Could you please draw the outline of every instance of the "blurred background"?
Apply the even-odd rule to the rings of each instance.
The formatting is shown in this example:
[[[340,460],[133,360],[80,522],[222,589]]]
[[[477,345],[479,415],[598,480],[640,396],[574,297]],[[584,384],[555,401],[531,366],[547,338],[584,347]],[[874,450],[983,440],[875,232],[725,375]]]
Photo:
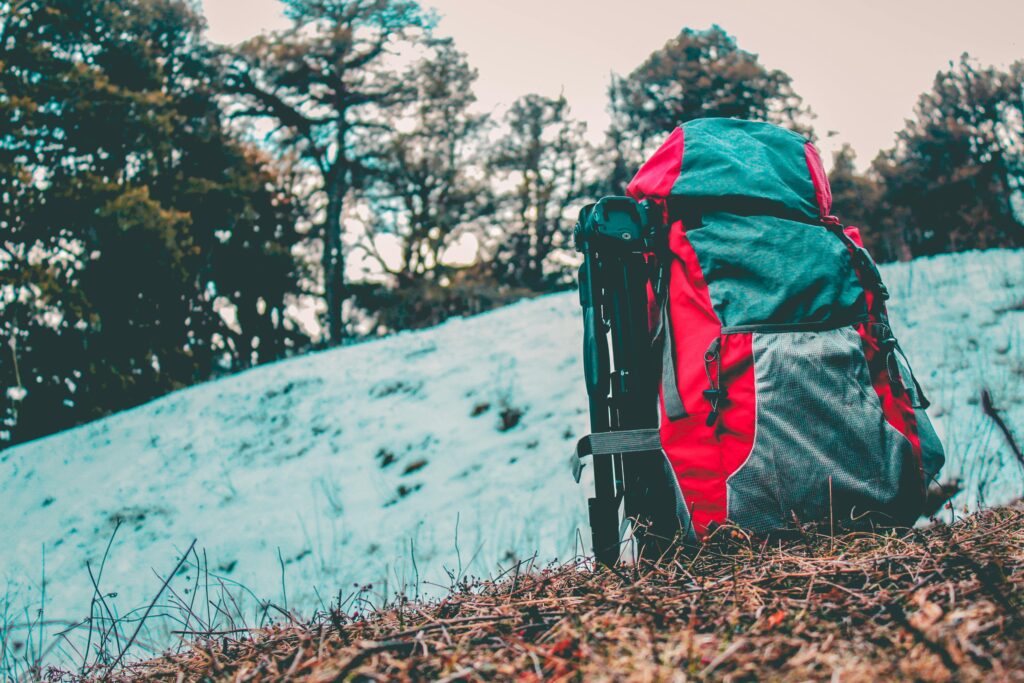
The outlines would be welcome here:
[[[42,661],[72,662],[82,673],[124,655],[158,654],[198,626],[212,633],[335,610],[356,615],[393,600],[444,595],[474,577],[531,569],[587,552],[586,487],[574,484],[564,457],[588,427],[571,231],[580,207],[605,194],[621,194],[636,169],[677,124],[714,115],[771,121],[809,136],[823,152],[839,218],[860,228],[890,290],[894,328],[932,402],[929,412],[947,450],[945,520],[1018,499],[1024,487],[1024,150],[1024,5],[1016,1],[752,2],[517,0],[0,0],[0,544],[0,678],[36,671]]]
[[[1017,3],[857,2],[855,7],[812,3],[715,3],[647,2],[625,9],[593,2],[437,2],[430,8],[408,0],[11,0],[0,3],[0,307],[0,447],[13,445],[142,403],[175,389],[310,350],[424,326],[572,285],[574,260],[567,239],[580,204],[606,193],[620,193],[640,162],[675,125],[698,116],[732,116],[772,121],[805,133],[828,153],[837,215],[861,228],[876,259],[890,261],[946,252],[1024,245],[1024,51],[1016,35],[1024,14]]]

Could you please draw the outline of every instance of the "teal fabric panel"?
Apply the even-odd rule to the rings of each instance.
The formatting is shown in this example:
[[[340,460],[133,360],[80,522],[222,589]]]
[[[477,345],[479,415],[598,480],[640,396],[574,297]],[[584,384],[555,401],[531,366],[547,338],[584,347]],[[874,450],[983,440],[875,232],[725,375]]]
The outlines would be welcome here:
[[[688,229],[687,234],[702,268],[716,314],[725,327],[755,324],[786,324],[810,322],[847,321],[866,314],[864,291],[853,268],[849,253],[839,238],[824,227],[770,216],[741,216],[719,213],[705,215],[702,227]]]
[[[756,212],[777,215],[795,215],[817,220],[819,213],[813,182],[806,162],[805,147],[807,140],[797,133],[766,123],[723,118],[695,119],[684,124],[685,149],[681,173],[672,188],[671,197],[721,201],[752,200],[760,205]]]

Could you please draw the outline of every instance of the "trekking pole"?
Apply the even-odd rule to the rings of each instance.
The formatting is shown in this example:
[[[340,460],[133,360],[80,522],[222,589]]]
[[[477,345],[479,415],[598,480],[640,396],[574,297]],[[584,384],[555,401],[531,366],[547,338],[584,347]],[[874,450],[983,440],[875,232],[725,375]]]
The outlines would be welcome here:
[[[592,433],[602,433],[610,430],[610,365],[608,341],[608,324],[604,316],[606,308],[605,291],[601,285],[601,265],[597,245],[591,238],[589,218],[595,205],[589,205],[582,210],[574,231],[575,246],[584,256],[579,271],[579,291],[583,317],[583,355],[585,382],[589,399],[591,429]],[[593,551],[598,562],[607,565],[613,564],[618,556],[619,530],[619,502],[622,492],[621,478],[617,473],[621,468],[621,456],[601,454],[593,457],[595,487],[594,496],[588,499],[588,510],[592,536]],[[573,473],[579,482],[579,469]],[[580,465],[578,459],[574,459],[575,467]]]
[[[583,255],[579,278],[584,334],[584,370],[589,399],[592,435],[619,433],[624,452],[593,451],[595,494],[588,502],[594,553],[598,561],[609,566],[619,559],[621,538],[630,527],[641,556],[650,557],[664,544],[651,542],[675,535],[673,525],[677,525],[671,492],[665,481],[664,460],[657,437],[658,421],[659,354],[652,352],[652,335],[648,314],[648,284],[658,278],[649,254],[663,249],[664,229],[647,208],[627,197],[607,197],[583,209],[574,231],[575,246]],[[578,482],[582,454],[579,450],[573,464]],[[643,451],[634,446],[638,438],[645,445]]]

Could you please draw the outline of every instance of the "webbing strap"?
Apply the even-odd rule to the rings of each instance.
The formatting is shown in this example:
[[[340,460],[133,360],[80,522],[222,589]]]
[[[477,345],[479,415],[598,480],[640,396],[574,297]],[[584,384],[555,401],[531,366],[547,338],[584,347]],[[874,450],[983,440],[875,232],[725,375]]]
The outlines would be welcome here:
[[[668,295],[667,291],[661,307],[662,326],[664,337],[662,344],[662,390],[666,413],[669,421],[675,421],[687,416],[687,413],[681,399],[675,367],[675,348],[669,311]]]
[[[578,484],[582,470],[582,458],[592,455],[624,454],[657,451],[661,449],[660,429],[656,428],[641,429],[593,433],[580,439],[577,443],[576,450],[572,458],[573,476]]]
[[[602,432],[587,435],[579,440],[576,447],[576,455],[581,458],[591,455],[601,455],[631,453],[657,450],[661,450],[660,430],[656,428]]]
[[[858,278],[864,288],[872,291],[877,295],[874,304],[876,312],[880,312],[882,305],[889,297],[889,292],[883,281],[879,270],[874,260],[866,249],[854,241],[843,229],[837,218],[829,215],[821,219],[825,227],[838,237],[851,253]]]
[[[917,408],[926,409],[930,407],[930,401],[926,396],[922,387],[910,365],[909,360],[901,347],[897,342],[894,349],[903,359],[903,365],[904,365],[913,385],[913,391],[911,394],[911,404],[913,408]]]
[[[667,417],[672,422],[688,416],[680,396],[675,365],[675,345],[672,331],[670,311],[670,262],[663,265],[663,290],[660,295],[660,312],[658,326],[655,332],[653,345],[661,344],[661,387]]]

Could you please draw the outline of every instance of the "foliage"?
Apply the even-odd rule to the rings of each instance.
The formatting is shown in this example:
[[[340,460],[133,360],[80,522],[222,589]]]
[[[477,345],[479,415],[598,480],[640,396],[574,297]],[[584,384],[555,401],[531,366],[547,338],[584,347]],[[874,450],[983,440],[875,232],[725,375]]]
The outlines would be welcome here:
[[[612,168],[609,181],[609,191],[621,195],[634,171],[670,131],[686,121],[707,117],[728,117],[773,122],[810,135],[810,113],[792,87],[790,77],[781,70],[769,69],[760,63],[757,55],[741,49],[734,38],[718,25],[706,30],[683,29],[678,35],[654,52],[626,77],[614,76],[608,91],[612,122],[609,131],[609,143]]]
[[[261,157],[226,134],[220,122],[216,78],[197,41],[201,23],[188,4],[179,0],[149,0],[126,6],[109,0],[54,0],[0,4],[0,61],[0,191],[4,195],[0,249],[0,327],[3,331],[4,440],[23,440],[140,403],[169,390],[207,378],[217,370],[275,359],[306,341],[287,313],[288,299],[299,291],[302,271],[290,249],[302,239],[295,231],[297,210]]]
[[[833,201],[832,212],[846,225],[857,226],[860,230],[866,247],[875,259],[882,262],[896,260],[901,256],[899,244],[894,244],[887,234],[877,227],[887,224],[886,209],[883,205],[884,187],[876,177],[858,172],[855,165],[856,156],[850,145],[844,145],[833,157],[833,163],[829,178]]]
[[[474,315],[511,303],[534,294],[531,290],[504,285],[496,281],[489,263],[481,262],[471,266],[451,270],[440,280],[423,278],[412,280],[399,287],[369,282],[352,285],[355,301],[362,309],[370,312],[372,321],[371,334],[383,334],[399,330],[417,329],[436,325],[451,317]]]
[[[879,155],[872,168],[884,186],[891,222],[878,226],[913,256],[968,249],[1024,245],[1024,206],[1020,206],[1024,177],[1024,60],[1003,71],[993,67],[980,67],[965,54],[946,71],[936,74],[932,90],[920,96],[914,116],[900,133],[895,147]]]
[[[326,334],[330,343],[340,343],[346,334],[343,305],[347,298],[343,228],[344,209],[351,192],[367,183],[373,137],[389,129],[385,119],[390,109],[415,99],[417,89],[399,76],[393,54],[430,26],[430,20],[412,0],[287,0],[287,11],[294,24],[287,30],[254,38],[226,54],[229,91],[237,97],[232,116],[267,121],[272,127],[271,140],[274,147],[295,152],[310,165],[315,178],[314,199],[318,206],[317,230],[320,238],[323,297],[326,305]]]
[[[506,118],[506,132],[495,146],[489,166],[501,182],[510,188],[499,196],[500,208],[497,221],[501,227],[494,257],[495,267],[501,281],[534,290],[551,289],[564,279],[564,270],[551,260],[556,251],[569,247],[572,224],[587,190],[589,151],[584,138],[585,125],[571,117],[568,103],[564,96],[552,99],[531,93],[512,103]]]

